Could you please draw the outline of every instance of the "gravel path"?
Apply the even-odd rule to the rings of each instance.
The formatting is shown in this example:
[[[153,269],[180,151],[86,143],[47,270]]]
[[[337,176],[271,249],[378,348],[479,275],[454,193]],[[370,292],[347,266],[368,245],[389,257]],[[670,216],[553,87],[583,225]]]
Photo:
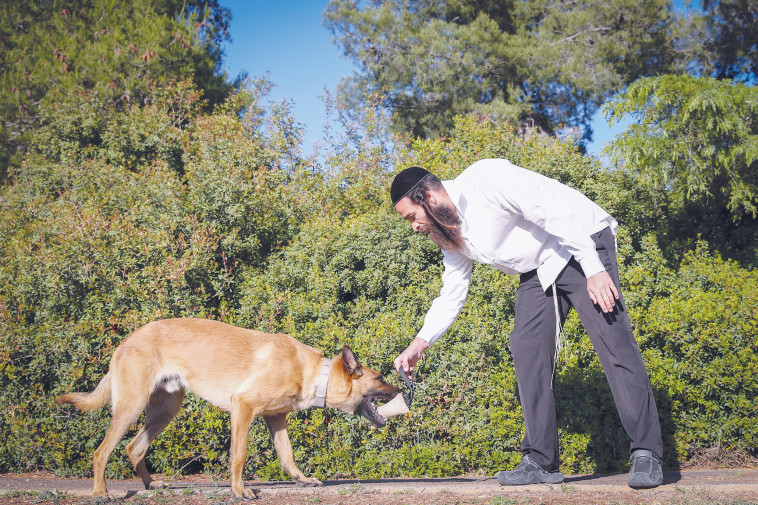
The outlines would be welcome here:
[[[536,504],[606,504],[723,503],[758,504],[758,468],[744,469],[717,469],[670,471],[664,473],[664,484],[653,490],[636,491],[627,487],[626,474],[567,476],[562,485],[537,485],[503,488],[491,477],[468,477],[419,479],[339,480],[327,481],[320,488],[299,488],[291,482],[271,482],[247,481],[247,486],[256,490],[260,504],[318,503],[323,504],[341,503],[362,504],[384,503],[421,504],[482,504],[503,503]],[[0,499],[4,503],[38,503],[43,491],[66,493],[69,499],[50,501],[57,503],[83,503],[74,497],[89,497],[93,482],[89,479],[62,479],[46,473],[0,475]],[[177,503],[218,503],[218,496],[230,497],[228,481],[212,480],[205,475],[175,478],[170,484]],[[160,502],[151,498],[152,494],[144,491],[139,479],[108,480],[108,487],[112,497],[129,500],[132,496]]]

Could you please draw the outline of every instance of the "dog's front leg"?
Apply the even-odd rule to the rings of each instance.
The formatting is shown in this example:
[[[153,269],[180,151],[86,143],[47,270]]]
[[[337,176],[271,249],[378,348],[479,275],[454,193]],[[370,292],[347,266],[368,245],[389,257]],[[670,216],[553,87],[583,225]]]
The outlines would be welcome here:
[[[283,470],[290,475],[292,479],[296,481],[299,486],[319,486],[323,483],[317,479],[305,477],[295,463],[293,449],[286,428],[286,413],[267,416],[263,416],[270,433]]]
[[[230,464],[231,486],[232,493],[237,497],[241,498],[254,499],[256,497],[252,491],[245,488],[243,480],[243,471],[247,453],[247,447],[251,422],[256,413],[256,409],[249,403],[244,400],[240,395],[234,394],[232,398],[231,421],[231,433]]]

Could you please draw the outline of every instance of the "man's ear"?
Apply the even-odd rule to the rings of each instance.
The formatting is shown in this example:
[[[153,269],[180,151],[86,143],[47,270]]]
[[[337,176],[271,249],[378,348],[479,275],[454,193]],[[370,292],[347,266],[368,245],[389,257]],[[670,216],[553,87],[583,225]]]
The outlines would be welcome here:
[[[436,195],[431,191],[427,191],[426,194],[427,200],[429,204],[435,205],[438,203]]]
[[[348,374],[352,376],[358,377],[362,376],[362,367],[358,362],[356,357],[352,350],[346,345],[344,345],[342,351],[342,359],[343,367]]]

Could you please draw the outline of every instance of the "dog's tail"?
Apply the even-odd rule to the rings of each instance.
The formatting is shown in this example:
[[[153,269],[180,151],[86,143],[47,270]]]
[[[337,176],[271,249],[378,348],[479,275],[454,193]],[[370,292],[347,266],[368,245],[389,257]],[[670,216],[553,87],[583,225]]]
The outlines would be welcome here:
[[[64,403],[71,403],[78,409],[84,411],[90,411],[98,409],[108,404],[111,398],[111,376],[109,372],[101,380],[94,391],[87,393],[75,392],[62,395],[56,398],[55,402],[59,404]]]

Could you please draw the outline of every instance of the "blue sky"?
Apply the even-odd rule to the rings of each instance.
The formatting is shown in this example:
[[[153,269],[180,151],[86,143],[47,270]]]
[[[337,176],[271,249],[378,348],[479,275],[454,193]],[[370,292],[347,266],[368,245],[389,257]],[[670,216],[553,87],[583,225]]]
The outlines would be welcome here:
[[[275,102],[285,98],[293,102],[293,112],[298,121],[306,127],[305,154],[309,154],[314,143],[321,138],[325,113],[320,97],[324,95],[324,88],[334,91],[342,77],[352,74],[352,63],[342,56],[340,50],[332,41],[332,35],[323,25],[323,12],[328,2],[313,0],[222,0],[222,4],[232,10],[231,36],[233,41],[226,44],[224,60],[226,71],[232,79],[241,71],[247,71],[250,77],[260,77],[269,73],[270,80],[276,85],[269,97]],[[621,131],[622,127],[616,127],[611,131],[601,116],[597,113],[593,126],[595,139],[588,149],[589,153],[598,154],[606,142]]]
[[[269,73],[269,78],[276,86],[270,94],[270,99],[277,102],[285,98],[293,103],[293,112],[298,121],[306,127],[305,154],[310,153],[313,142],[321,139],[325,113],[322,98],[325,87],[334,92],[341,78],[352,73],[352,65],[332,42],[332,35],[322,24],[322,15],[327,3],[314,0],[222,0],[221,4],[232,10],[232,20],[230,29],[232,41],[225,45],[224,64],[230,77],[236,77],[240,71],[246,71],[250,77],[261,77]]]

